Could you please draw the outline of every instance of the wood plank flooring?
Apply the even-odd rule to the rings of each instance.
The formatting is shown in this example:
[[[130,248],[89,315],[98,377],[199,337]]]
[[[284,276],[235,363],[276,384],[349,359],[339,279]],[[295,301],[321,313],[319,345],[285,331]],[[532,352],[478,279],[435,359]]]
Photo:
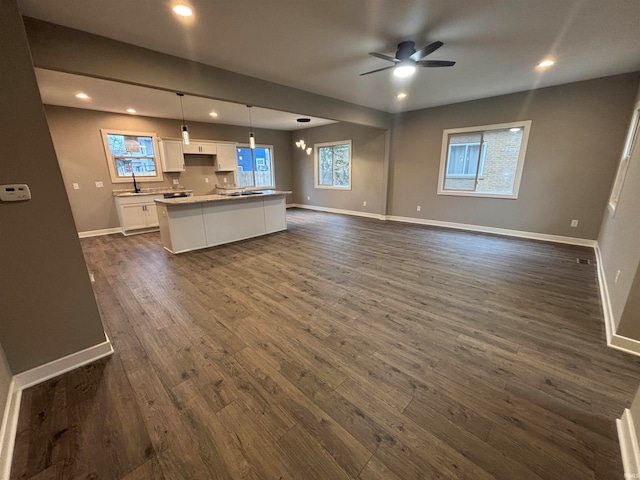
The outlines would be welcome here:
[[[158,234],[100,237],[81,240],[90,272],[95,275],[95,294],[116,355],[24,391],[11,477],[15,479],[397,479],[623,479],[615,422],[640,384],[640,360],[606,347],[594,265],[578,264],[577,257],[594,260],[592,249],[290,209],[288,231],[230,245],[174,256],[162,250]]]

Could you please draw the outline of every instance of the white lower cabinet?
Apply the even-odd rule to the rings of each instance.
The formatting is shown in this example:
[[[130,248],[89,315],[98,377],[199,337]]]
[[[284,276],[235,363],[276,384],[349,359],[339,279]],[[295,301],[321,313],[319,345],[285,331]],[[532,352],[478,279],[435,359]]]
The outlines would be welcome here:
[[[254,198],[241,198],[218,201],[203,201],[191,203],[171,203],[159,202],[158,207],[161,237],[164,248],[173,253],[178,253],[225,244],[283,230],[286,230],[286,200],[284,194]]]
[[[163,198],[163,195],[153,194],[141,195],[120,197],[116,197],[116,205],[122,233],[126,235],[134,233],[139,233],[153,229],[158,229],[159,223],[157,210],[155,199]]]

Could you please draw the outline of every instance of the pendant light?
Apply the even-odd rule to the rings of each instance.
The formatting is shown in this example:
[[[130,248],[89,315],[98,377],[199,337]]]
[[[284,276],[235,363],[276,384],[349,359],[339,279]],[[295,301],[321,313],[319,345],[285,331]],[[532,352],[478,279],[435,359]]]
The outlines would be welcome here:
[[[189,134],[187,126],[184,117],[182,98],[185,95],[182,93],[177,93],[177,95],[180,99],[181,110],[182,118],[181,132],[184,144],[187,145],[190,143]]]
[[[253,130],[252,125],[251,109],[252,107],[251,105],[247,105],[248,109],[249,107],[250,125],[249,144],[249,145],[252,150],[255,149],[255,139]]]

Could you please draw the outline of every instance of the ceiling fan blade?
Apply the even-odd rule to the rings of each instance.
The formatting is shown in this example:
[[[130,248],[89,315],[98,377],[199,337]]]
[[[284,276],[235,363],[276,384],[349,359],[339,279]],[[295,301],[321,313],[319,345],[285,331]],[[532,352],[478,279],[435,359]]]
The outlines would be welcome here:
[[[455,65],[456,61],[452,61],[430,60],[432,61],[426,60],[422,60],[424,61],[419,61],[415,64],[421,67],[449,67]]]
[[[360,76],[366,75],[382,71],[394,68],[395,66],[396,65],[391,65],[393,66],[390,66],[367,72],[360,74]]]
[[[443,42],[437,41],[426,46],[412,54],[409,58],[415,61],[421,60],[423,58],[432,53],[438,49],[443,46]]]
[[[386,55],[374,52],[371,52],[368,54],[378,58],[396,63],[400,61],[396,58]]]

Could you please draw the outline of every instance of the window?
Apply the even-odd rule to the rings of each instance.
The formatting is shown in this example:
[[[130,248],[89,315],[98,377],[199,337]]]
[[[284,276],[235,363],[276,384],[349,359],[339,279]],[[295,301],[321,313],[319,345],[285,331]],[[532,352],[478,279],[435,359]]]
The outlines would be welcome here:
[[[625,143],[614,183],[609,200],[608,207],[612,215],[615,213],[620,196],[622,192],[626,175],[638,135],[640,128],[640,104],[635,110]]]
[[[437,193],[441,195],[453,195],[504,198],[517,198],[523,166],[531,121],[445,130],[443,136],[441,163]]]
[[[118,131],[102,129],[103,142],[111,178],[113,183],[131,182],[134,175],[137,181],[162,181],[163,177],[156,153],[157,142],[155,134],[151,133]]]
[[[477,160],[480,143],[470,143],[450,144],[448,156],[449,160],[447,167],[447,178],[462,178],[471,177],[475,178],[477,171],[478,162]],[[482,177],[483,173],[484,165],[486,154],[486,142],[484,142],[480,153],[479,170],[478,176]]]
[[[315,188],[340,189],[351,190],[351,140],[344,141],[317,144],[313,147],[315,151],[314,158],[315,184]]]
[[[263,145],[257,145],[253,151],[247,145],[236,148],[238,168],[236,174],[236,182],[238,187],[275,188],[273,161],[273,146]]]

